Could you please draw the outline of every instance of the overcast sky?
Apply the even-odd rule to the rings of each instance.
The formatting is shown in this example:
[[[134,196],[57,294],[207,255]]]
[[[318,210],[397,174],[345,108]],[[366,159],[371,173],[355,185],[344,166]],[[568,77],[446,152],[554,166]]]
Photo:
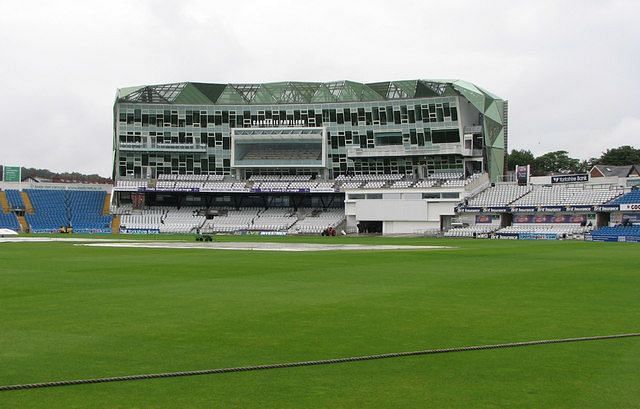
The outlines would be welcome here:
[[[110,175],[112,163],[112,109],[116,90],[125,86],[189,81],[231,83],[254,82],[351,80],[361,82],[425,78],[466,79],[509,100],[509,149],[530,149],[535,155],[555,150],[568,150],[571,156],[583,159],[599,155],[607,148],[629,144],[640,148],[640,1],[633,1],[424,1],[329,1],[215,1],[211,0],[147,1],[0,1],[0,119],[0,164]]]

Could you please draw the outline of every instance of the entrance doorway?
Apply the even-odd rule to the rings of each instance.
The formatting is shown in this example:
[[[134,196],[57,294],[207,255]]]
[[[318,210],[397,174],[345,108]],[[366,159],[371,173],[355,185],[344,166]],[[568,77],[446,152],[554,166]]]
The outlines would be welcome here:
[[[383,221],[359,221],[357,225],[359,233],[366,233],[381,234],[382,232]]]

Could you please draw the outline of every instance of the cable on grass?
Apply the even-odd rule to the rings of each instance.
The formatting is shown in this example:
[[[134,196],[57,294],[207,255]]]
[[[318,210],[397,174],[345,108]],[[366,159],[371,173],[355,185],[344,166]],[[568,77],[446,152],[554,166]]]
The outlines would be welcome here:
[[[79,385],[154,379],[241,372],[312,366],[328,365],[353,362],[376,360],[410,356],[430,355],[448,353],[513,348],[540,345],[602,340],[640,337],[640,333],[627,333],[622,334],[569,338],[516,342],[496,344],[457,347],[401,352],[338,358],[259,365],[210,369],[133,375],[120,376],[86,379],[67,380],[36,383],[8,385],[0,386],[0,391],[9,391]]]

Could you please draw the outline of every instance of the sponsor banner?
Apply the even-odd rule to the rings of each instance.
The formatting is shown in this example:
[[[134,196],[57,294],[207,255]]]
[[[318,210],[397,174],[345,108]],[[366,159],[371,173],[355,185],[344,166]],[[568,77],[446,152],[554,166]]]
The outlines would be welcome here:
[[[249,192],[250,190],[246,188],[240,188],[220,189],[212,189],[208,188],[206,189],[204,188],[199,190],[202,193],[222,192]]]
[[[469,213],[479,213],[483,211],[483,208],[479,207],[463,207],[459,209],[460,212]]]
[[[535,212],[537,208],[533,207],[513,207],[509,209],[514,213],[525,213]]]
[[[259,235],[264,236],[286,236],[287,234],[287,232],[281,231],[260,231]]]
[[[503,233],[499,232],[493,237],[497,237],[499,239],[507,239],[516,240],[520,237],[518,237],[518,233]]]
[[[559,236],[555,233],[530,232],[521,232],[523,233],[518,233],[518,238],[521,240],[556,240]]]
[[[111,228],[75,228],[71,231],[74,233],[98,234],[106,234],[111,233]],[[34,228],[36,229],[31,229],[31,233],[60,233],[59,228],[54,229],[46,228]]]
[[[32,233],[58,233],[59,231],[59,229],[55,229],[39,228],[31,228],[30,231]]]
[[[492,223],[492,216],[490,215],[476,215],[475,218],[475,223],[478,224]]]
[[[573,174],[569,175],[560,175],[551,177],[551,184],[562,183],[581,183],[588,182],[589,178],[588,174]]]
[[[484,212],[493,213],[505,213],[509,211],[509,208],[507,207],[486,207],[482,209]]]
[[[633,242],[640,243],[640,236],[617,236],[612,235],[608,236],[591,236],[591,241],[602,242]]]
[[[596,206],[582,205],[577,206],[550,206],[528,207],[511,207],[507,208],[507,212],[518,213],[524,213],[547,212],[592,212],[594,211],[609,212],[621,210],[618,205],[600,205]]]
[[[593,211],[600,212],[607,212],[616,211],[620,210],[620,209],[619,205],[600,205],[598,206],[593,206]]]
[[[153,192],[191,192],[196,193],[200,192],[200,188],[181,188],[177,187],[173,188],[157,188],[143,187],[138,189],[138,191]]]
[[[3,173],[4,181],[7,182],[20,182],[21,180],[21,168],[18,166],[4,166]]]
[[[530,166],[528,165],[519,165],[517,166],[516,167],[516,176],[518,185],[527,185],[529,181],[529,170]]]
[[[235,235],[259,235],[259,233],[260,232],[256,231],[238,230],[233,233]]]
[[[576,205],[574,206],[567,206],[565,207],[565,211],[570,212],[578,212],[582,211],[589,212],[593,210],[593,206],[587,205]]]
[[[535,217],[532,215],[518,215],[513,217],[513,223],[533,223],[533,219]]]
[[[341,191],[339,189],[329,188],[312,188],[311,187],[310,192],[315,193],[337,193]]]
[[[619,238],[615,237],[611,236],[612,237],[606,236],[607,237],[602,236],[598,236],[592,237],[594,236],[588,236],[587,241],[602,242],[617,242]]]
[[[159,234],[161,230],[157,229],[121,229],[121,233],[126,234]]]
[[[628,204],[620,204],[619,207],[621,211],[640,211],[640,203],[632,203]]]
[[[578,223],[587,222],[587,215],[575,215],[565,214],[563,215],[517,215],[513,217],[513,223],[543,223],[547,224],[554,223]]]
[[[628,220],[632,223],[636,224],[640,224],[640,213],[624,213],[620,219],[621,222],[623,219],[627,219]]]
[[[537,207],[537,209],[538,212],[561,212],[565,210],[565,207],[561,206],[541,206]]]
[[[291,188],[272,188],[274,189],[266,188],[253,188],[252,187],[251,192],[256,193],[273,193],[271,192],[280,193],[310,193],[310,189],[308,188],[293,189]]]
[[[107,228],[73,228],[73,233],[97,234],[108,234],[112,232],[112,230]]]

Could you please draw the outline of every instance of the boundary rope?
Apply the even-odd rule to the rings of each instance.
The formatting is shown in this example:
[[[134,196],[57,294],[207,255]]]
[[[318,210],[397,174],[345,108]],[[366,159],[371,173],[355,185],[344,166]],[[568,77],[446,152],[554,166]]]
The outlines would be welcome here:
[[[33,389],[65,386],[129,381],[164,378],[180,377],[238,372],[255,371],[275,369],[325,365],[374,360],[411,356],[429,355],[447,353],[522,347],[540,345],[602,340],[636,337],[640,337],[640,333],[628,333],[622,334],[556,339],[527,341],[485,345],[444,348],[370,355],[283,363],[234,367],[198,370],[120,376],[86,379],[67,380],[37,383],[6,385],[0,385],[0,391],[7,391]]]

